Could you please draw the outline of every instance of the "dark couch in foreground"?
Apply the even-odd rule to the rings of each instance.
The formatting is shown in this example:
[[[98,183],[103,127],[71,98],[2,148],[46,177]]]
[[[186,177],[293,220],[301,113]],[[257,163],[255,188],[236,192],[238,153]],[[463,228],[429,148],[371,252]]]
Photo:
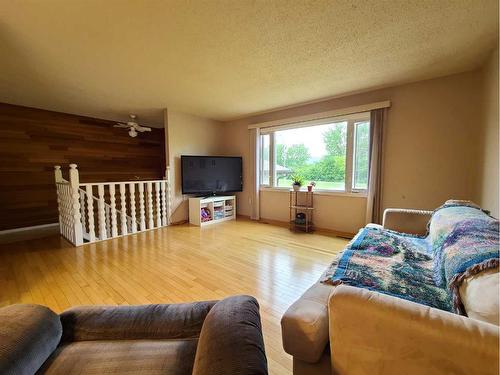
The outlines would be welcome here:
[[[126,374],[195,374],[199,375],[224,374],[267,374],[267,365],[262,334],[258,302],[251,296],[235,296],[219,301],[200,302],[183,304],[131,306],[83,306],[70,309],[58,315],[45,307],[37,305],[13,305],[0,309],[0,374]]]

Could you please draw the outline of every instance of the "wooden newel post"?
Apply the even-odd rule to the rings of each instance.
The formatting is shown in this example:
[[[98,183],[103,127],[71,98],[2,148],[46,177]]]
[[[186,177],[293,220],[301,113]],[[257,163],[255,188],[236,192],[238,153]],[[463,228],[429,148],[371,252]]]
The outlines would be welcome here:
[[[55,181],[56,183],[63,182],[61,167],[62,166],[57,165],[53,167],[55,168],[54,169]]]
[[[69,175],[71,191],[71,203],[73,223],[74,241],[75,246],[83,245],[83,238],[79,197],[80,199],[79,190],[79,176],[76,164],[70,164],[70,168]]]
[[[61,211],[61,203],[60,190],[57,184],[58,183],[63,182],[61,167],[61,166],[57,165],[55,166],[54,167],[54,172],[56,187],[57,200],[59,217],[59,228],[60,234],[63,234],[63,227]]]

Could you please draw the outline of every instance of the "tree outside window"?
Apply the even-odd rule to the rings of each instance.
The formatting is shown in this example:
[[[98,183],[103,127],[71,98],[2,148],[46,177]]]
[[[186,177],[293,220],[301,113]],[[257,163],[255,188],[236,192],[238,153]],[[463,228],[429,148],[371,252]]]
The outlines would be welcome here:
[[[368,178],[369,121],[365,120],[361,121],[349,120],[313,126],[295,128],[283,130],[277,130],[264,135],[261,137],[273,137],[274,151],[274,158],[268,162],[273,164],[275,177],[270,179],[268,186],[289,188],[292,184],[291,175],[296,174],[303,177],[307,181],[316,181],[316,189],[343,191],[366,190]],[[352,165],[352,175],[350,179],[346,179],[348,156]],[[352,142],[348,142],[349,133],[354,138]],[[346,186],[346,180],[352,181],[352,186]],[[352,145],[353,150],[349,152],[348,144]],[[267,146],[269,140],[265,140]],[[349,127],[353,131],[348,131]]]

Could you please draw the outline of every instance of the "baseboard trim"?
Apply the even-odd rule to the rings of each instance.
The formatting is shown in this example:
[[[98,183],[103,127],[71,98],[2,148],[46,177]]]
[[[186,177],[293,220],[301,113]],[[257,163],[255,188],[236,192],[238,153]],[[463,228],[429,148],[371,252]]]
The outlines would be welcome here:
[[[49,224],[46,224],[34,226],[17,228],[6,230],[4,230],[0,231],[0,235],[1,235],[20,232],[38,230],[47,228],[58,227],[60,223],[53,223]]]
[[[0,231],[0,244],[9,243],[26,240],[40,238],[59,233],[59,223],[53,223],[49,224],[46,224],[34,226],[18,228],[11,229]]]
[[[315,227],[315,228],[314,232],[317,233],[331,236],[344,238],[348,239],[352,239],[353,238],[355,234],[353,233],[339,231],[327,228]],[[279,226],[288,228],[290,223],[286,222],[277,220],[261,218],[261,219],[257,221],[264,224],[267,224]]]

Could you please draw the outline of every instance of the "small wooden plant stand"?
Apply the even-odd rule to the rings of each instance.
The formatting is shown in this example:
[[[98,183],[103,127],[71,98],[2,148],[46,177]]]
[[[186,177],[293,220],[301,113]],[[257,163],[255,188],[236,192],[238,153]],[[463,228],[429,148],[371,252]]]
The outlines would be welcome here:
[[[289,190],[289,208],[290,212],[289,217],[290,230],[294,231],[311,232],[314,230],[313,219],[313,213],[314,209],[313,204],[313,191],[299,191]],[[303,213],[305,216],[305,220],[301,220],[297,218],[297,213]]]

